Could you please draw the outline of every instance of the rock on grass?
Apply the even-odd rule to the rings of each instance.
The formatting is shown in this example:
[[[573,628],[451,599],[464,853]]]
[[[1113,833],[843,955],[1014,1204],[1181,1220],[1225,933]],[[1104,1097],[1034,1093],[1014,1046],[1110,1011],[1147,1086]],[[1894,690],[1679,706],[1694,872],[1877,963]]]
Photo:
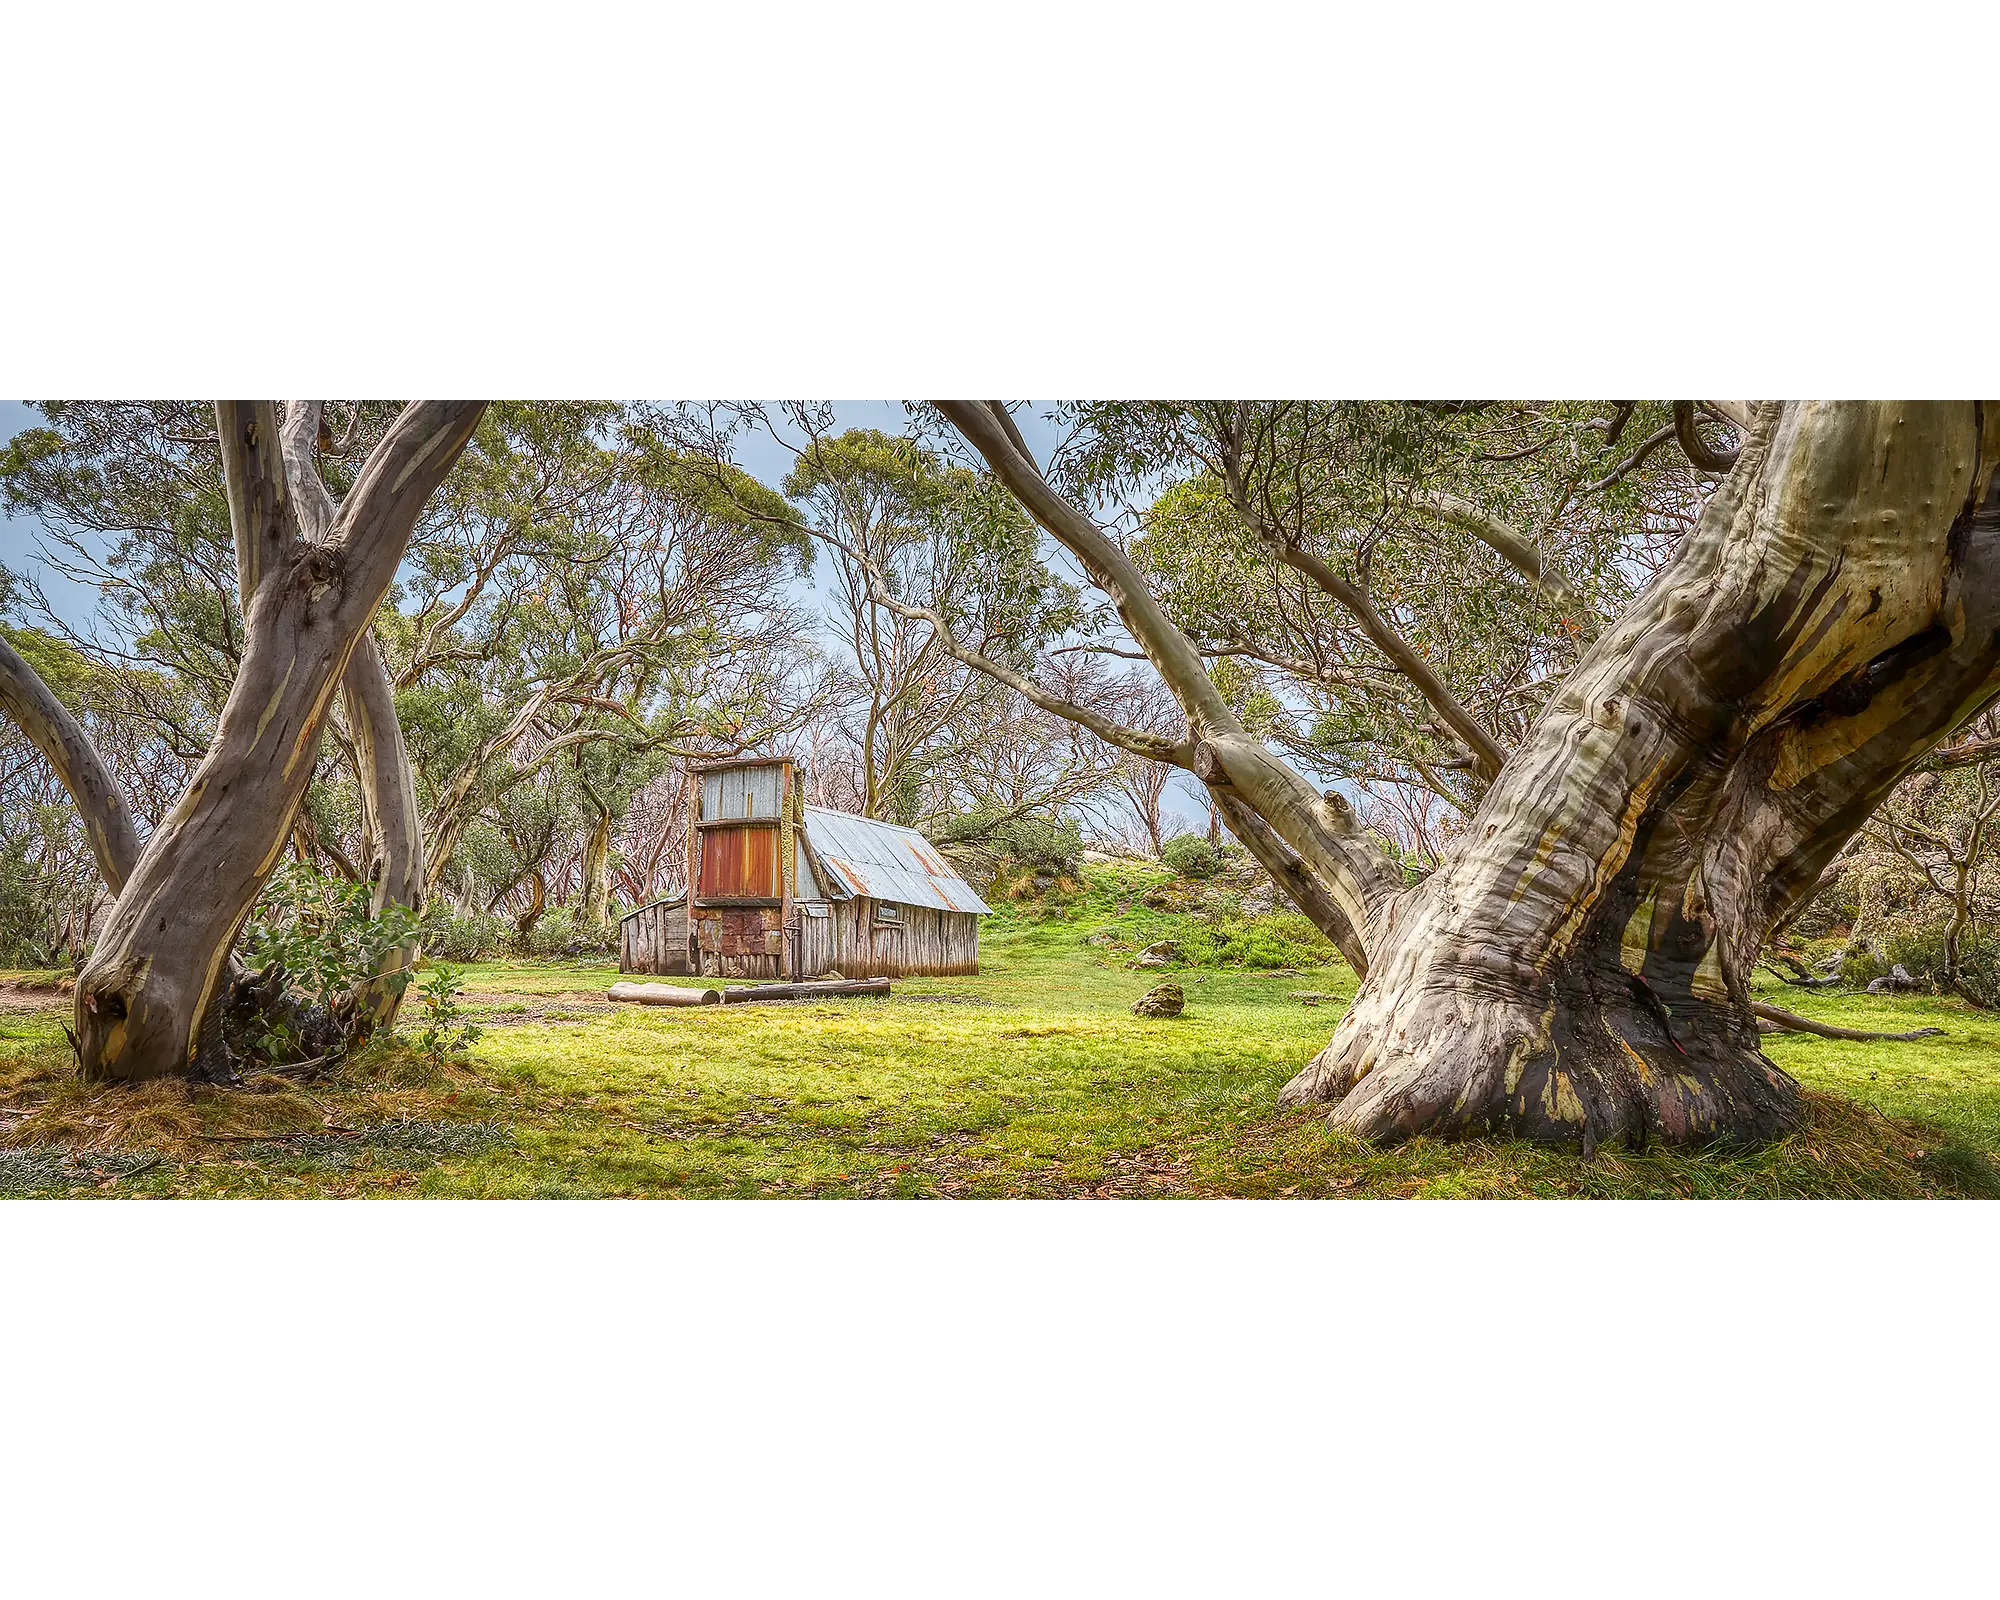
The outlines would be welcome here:
[[[1131,1006],[1132,1013],[1139,1016],[1169,1018],[1179,1016],[1183,1011],[1185,1002],[1181,986],[1174,982],[1164,982],[1154,987]]]

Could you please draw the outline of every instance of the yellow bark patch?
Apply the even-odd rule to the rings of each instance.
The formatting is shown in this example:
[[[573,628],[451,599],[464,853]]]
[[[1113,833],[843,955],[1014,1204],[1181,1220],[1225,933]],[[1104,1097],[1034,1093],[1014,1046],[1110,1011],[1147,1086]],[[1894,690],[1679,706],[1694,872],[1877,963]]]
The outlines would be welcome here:
[[[1635,841],[1638,825],[1650,807],[1662,775],[1657,770],[1634,788],[1619,819],[1617,834],[1610,847],[1595,865],[1590,888],[1551,934],[1549,944],[1552,955],[1566,954],[1573,940],[1600,905],[1597,889],[1623,869]]]
[[[1644,1085],[1649,1088],[1653,1087],[1655,1081],[1652,1069],[1643,1055],[1624,1037],[1613,1034],[1618,1044],[1630,1061],[1636,1074]]]
[[[253,736],[253,742],[262,738],[267,727],[282,707],[285,689],[297,664],[295,658],[287,663],[286,671],[262,713]]]
[[[1636,975],[1641,971],[1650,948],[1651,928],[1657,904],[1657,893],[1642,901],[1626,924],[1621,936],[1621,964],[1627,971]]]
[[[1690,987],[1693,992],[1706,998],[1724,1000],[1728,998],[1729,990],[1721,968],[1722,954],[1721,940],[1717,940],[1709,945],[1690,980]]]
[[[1541,1100],[1544,1110],[1551,1120],[1572,1124],[1580,1124],[1585,1120],[1582,1105],[1572,1089],[1567,1076],[1558,1070],[1551,1069]]]

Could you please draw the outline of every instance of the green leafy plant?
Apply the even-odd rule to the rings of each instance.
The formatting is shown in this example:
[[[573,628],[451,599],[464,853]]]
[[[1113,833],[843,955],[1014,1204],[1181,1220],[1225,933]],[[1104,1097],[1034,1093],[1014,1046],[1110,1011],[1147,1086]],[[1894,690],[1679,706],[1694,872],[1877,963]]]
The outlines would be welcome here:
[[[1162,849],[1161,860],[1181,876],[1193,879],[1205,879],[1213,876],[1220,865],[1218,850],[1207,839],[1195,834],[1183,834],[1170,839]]]
[[[294,997],[330,1017],[344,1017],[354,990],[418,932],[418,917],[406,907],[392,906],[371,914],[368,886],[320,874],[306,864],[290,863],[274,876],[243,934],[246,962],[256,970],[279,966]],[[269,1057],[282,1053],[297,1043],[286,1023],[269,1014],[251,1043]],[[387,981],[400,994],[412,977],[407,969],[389,973]]]
[[[941,819],[930,828],[933,843],[989,856],[995,868],[1004,863],[1073,876],[1079,867],[1083,843],[1080,823],[1074,818],[1012,813],[984,803],[956,816]]]
[[[506,946],[511,930],[510,925],[500,917],[480,912],[454,913],[447,911],[433,914],[423,925],[423,941],[426,952],[437,958],[463,962],[490,958]]]
[[[481,1036],[482,1030],[477,1024],[466,1019],[461,1001],[465,986],[461,970],[447,963],[440,963],[432,969],[418,990],[423,1028],[417,1038],[417,1048],[435,1064],[441,1064],[450,1056],[463,1053]]]

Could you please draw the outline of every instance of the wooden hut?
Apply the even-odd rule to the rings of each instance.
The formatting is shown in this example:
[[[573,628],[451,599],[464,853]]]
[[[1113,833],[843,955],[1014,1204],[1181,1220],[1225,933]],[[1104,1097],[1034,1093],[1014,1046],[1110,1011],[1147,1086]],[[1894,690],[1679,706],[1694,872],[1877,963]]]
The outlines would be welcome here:
[[[979,919],[991,909],[915,829],[804,805],[802,784],[791,761],[755,758],[702,764],[691,771],[688,879],[693,896],[662,900],[634,911],[621,924],[621,972],[792,980],[837,972],[847,977],[977,973]]]

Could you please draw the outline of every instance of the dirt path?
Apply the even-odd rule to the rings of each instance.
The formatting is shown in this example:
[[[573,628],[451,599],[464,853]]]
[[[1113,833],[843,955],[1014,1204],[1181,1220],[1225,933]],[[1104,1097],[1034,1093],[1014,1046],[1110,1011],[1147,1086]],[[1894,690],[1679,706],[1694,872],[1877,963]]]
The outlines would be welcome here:
[[[17,979],[0,979],[0,1014],[15,1013],[31,1013],[68,1010],[71,1004],[69,989],[43,984],[29,984]]]

